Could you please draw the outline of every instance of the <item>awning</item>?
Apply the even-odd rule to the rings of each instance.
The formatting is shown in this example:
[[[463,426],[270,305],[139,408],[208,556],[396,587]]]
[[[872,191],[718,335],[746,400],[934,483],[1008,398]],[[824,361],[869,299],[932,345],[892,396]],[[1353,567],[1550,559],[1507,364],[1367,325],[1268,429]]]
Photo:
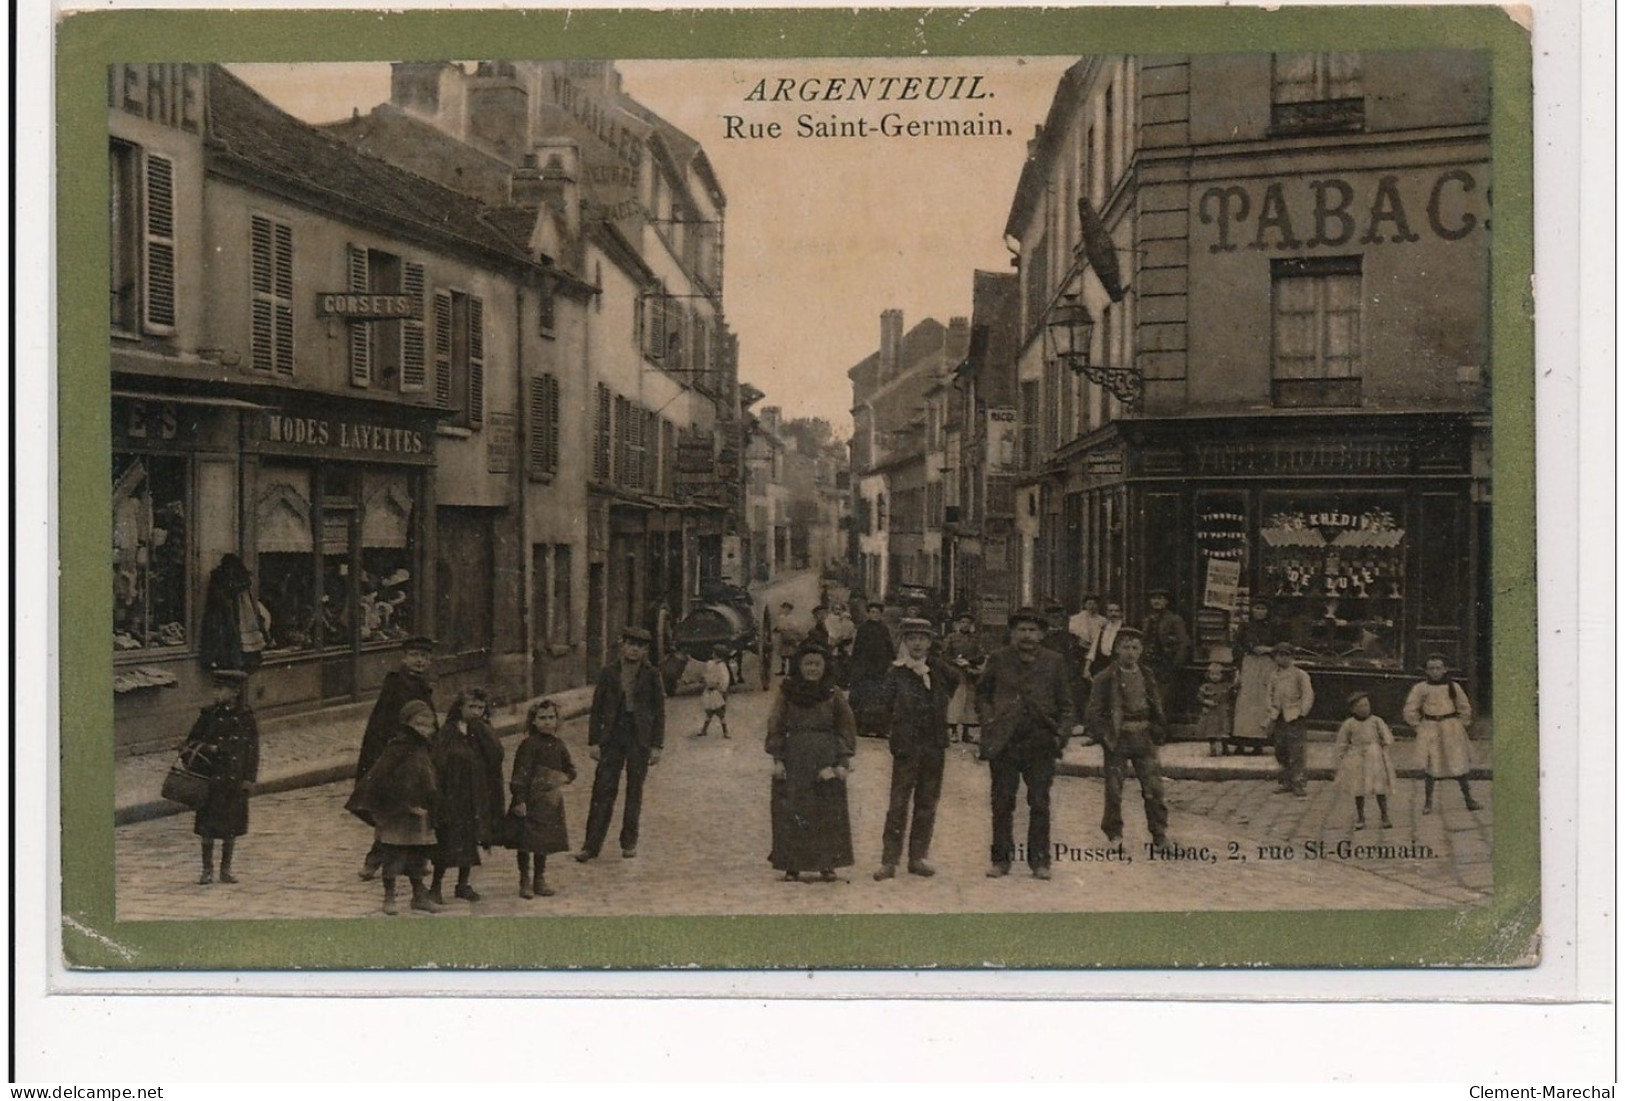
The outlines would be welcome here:
[[[189,405],[255,411],[269,410],[275,407],[223,396],[185,395],[156,392],[143,392],[116,390],[111,392],[112,398],[167,402],[182,405]]]

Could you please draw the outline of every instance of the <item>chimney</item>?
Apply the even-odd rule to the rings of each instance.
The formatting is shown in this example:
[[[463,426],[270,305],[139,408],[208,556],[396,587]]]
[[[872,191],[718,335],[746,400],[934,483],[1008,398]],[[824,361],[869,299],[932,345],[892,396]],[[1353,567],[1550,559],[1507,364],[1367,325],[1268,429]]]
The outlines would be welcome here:
[[[879,349],[879,374],[882,383],[891,380],[899,370],[902,347],[903,315],[901,310],[893,308],[883,312],[881,316],[881,333]]]
[[[431,62],[395,62],[391,68],[391,103],[408,114],[428,121],[439,129],[460,139],[464,136],[465,116],[464,72],[460,66],[449,62],[435,61]]]
[[[534,152],[524,154],[522,164],[514,170],[511,179],[511,201],[518,206],[539,208],[545,206],[557,212],[563,219],[570,238],[577,237],[580,229],[580,156],[578,144],[569,138],[546,138],[536,143]]]
[[[467,95],[467,140],[511,164],[519,164],[530,147],[529,95],[511,62],[480,62],[471,80]]]
[[[968,316],[953,316],[950,320],[945,339],[945,369],[952,370],[965,360],[968,353],[970,341],[970,328]]]

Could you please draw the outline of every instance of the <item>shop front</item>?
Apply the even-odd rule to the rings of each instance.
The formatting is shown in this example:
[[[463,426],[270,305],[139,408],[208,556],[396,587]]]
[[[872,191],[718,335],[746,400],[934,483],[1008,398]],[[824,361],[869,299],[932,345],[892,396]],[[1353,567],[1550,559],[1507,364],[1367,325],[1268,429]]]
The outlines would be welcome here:
[[[295,399],[251,418],[245,440],[244,555],[268,624],[264,666],[254,682],[254,704],[264,710],[351,701],[373,693],[396,662],[399,643],[410,635],[435,632],[432,544],[435,539],[433,496],[435,417],[432,412],[404,406],[340,402],[330,398]]]
[[[240,661],[255,668],[249,691],[255,708],[266,714],[355,700],[373,691],[394,663],[401,639],[432,630],[432,592],[424,572],[431,542],[435,415],[422,409],[245,390],[242,397],[120,392],[113,397],[113,632],[116,744],[122,752],[154,749],[177,742],[208,695],[206,665]],[[227,658],[211,651],[203,636],[209,602],[218,601],[230,555],[242,563],[263,629],[263,648]]]
[[[1350,690],[1370,690],[1378,713],[1395,718],[1427,654],[1443,652],[1474,698],[1488,708],[1487,610],[1489,494],[1481,477],[1487,443],[1468,414],[1367,415],[1363,416],[1119,422],[1094,449],[1077,454],[1070,466],[1081,485],[1067,525],[1077,541],[1079,588],[1123,599],[1131,622],[1145,621],[1150,590],[1165,589],[1189,628],[1193,653],[1184,680],[1172,687],[1178,713],[1192,712],[1199,670],[1211,661],[1239,662],[1231,641],[1255,603],[1267,608],[1268,634],[1293,645],[1317,687],[1316,722],[1339,722]]]

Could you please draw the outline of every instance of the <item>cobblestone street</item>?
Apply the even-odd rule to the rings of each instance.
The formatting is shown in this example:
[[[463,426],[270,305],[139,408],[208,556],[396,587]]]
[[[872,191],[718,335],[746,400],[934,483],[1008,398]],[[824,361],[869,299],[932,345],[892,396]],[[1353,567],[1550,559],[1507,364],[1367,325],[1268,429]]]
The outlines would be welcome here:
[[[494,849],[473,875],[479,903],[455,902],[437,920],[473,915],[634,915],[820,913],[1054,912],[1415,908],[1468,904],[1488,897],[1491,784],[1474,785],[1485,810],[1467,813],[1454,786],[1440,786],[1436,815],[1420,816],[1420,781],[1402,780],[1393,800],[1394,830],[1372,828],[1353,833],[1353,803],[1329,782],[1311,783],[1309,800],[1275,795],[1269,780],[1169,781],[1171,836],[1185,859],[1148,859],[1144,825],[1134,784],[1126,791],[1124,862],[1102,860],[1100,779],[1058,776],[1053,797],[1054,879],[1045,884],[1017,869],[1003,881],[984,877],[990,838],[987,771],[967,746],[951,747],[932,857],[937,877],[874,882],[889,774],[889,755],[881,741],[861,739],[849,796],[857,862],[834,883],[782,883],[768,865],[768,759],[761,746],[768,695],[752,690],[730,696],[731,739],[694,737],[701,716],[697,696],[669,700],[667,750],[646,787],[642,836],[636,859],[623,860],[614,846],[619,811],[603,856],[584,866],[561,854],[549,860],[548,880],[559,892],[550,899],[520,900],[512,853]],[[360,881],[356,874],[371,831],[342,810],[348,781],[258,796],[252,800],[250,833],[238,843],[235,885],[197,886],[198,846],[188,814],[123,825],[116,832],[119,919],[380,917],[380,885]],[[583,719],[562,730],[581,775],[566,795],[571,841],[580,844],[592,778]],[[1338,842],[1399,848],[1357,858],[1338,858]],[[1310,859],[1310,842],[1322,845],[1325,859]],[[1024,836],[1024,808],[1017,811],[1017,838]],[[515,740],[505,742],[510,764]]]

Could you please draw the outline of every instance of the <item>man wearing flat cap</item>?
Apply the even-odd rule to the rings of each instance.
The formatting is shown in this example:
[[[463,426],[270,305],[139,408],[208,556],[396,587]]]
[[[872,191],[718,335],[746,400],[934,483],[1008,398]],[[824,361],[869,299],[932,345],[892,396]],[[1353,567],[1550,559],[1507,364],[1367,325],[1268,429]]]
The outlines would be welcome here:
[[[1166,849],[1168,816],[1157,747],[1166,737],[1167,723],[1160,686],[1154,672],[1142,662],[1143,634],[1132,628],[1124,628],[1118,633],[1112,663],[1096,677],[1085,723],[1091,737],[1102,745],[1104,753],[1105,794],[1102,829],[1109,841],[1120,841],[1123,833],[1122,793],[1128,767],[1132,763],[1140,786],[1148,830],[1155,848]]]
[[[941,789],[948,737],[947,708],[959,681],[952,666],[930,653],[936,635],[930,622],[922,618],[905,618],[900,625],[904,651],[887,670],[882,687],[892,764],[889,805],[884,828],[881,867],[873,874],[876,881],[894,878],[903,850],[905,827],[908,831],[908,872],[926,878],[936,873],[927,861]]]
[[[405,639],[401,645],[401,667],[386,674],[377,699],[368,720],[359,750],[355,776],[356,790],[398,731],[400,714],[408,702],[418,700],[428,705],[438,727],[438,717],[434,708],[432,670],[435,639],[420,635]],[[377,875],[382,862],[382,854],[376,842],[366,855],[360,874],[361,878],[369,880]],[[354,790],[345,808],[372,825],[371,815],[360,805]]]
[[[623,859],[636,856],[643,789],[648,769],[659,761],[664,741],[664,692],[658,673],[648,661],[651,633],[639,627],[626,627],[621,633],[619,660],[599,671],[589,716],[589,755],[597,762],[584,844],[576,859],[584,863],[597,857],[606,838],[618,795],[623,769],[627,777],[620,838]]]
[[[1020,854],[1013,837],[1013,814],[1020,787],[1026,785],[1029,814],[1025,858],[1035,877],[1047,881],[1051,876],[1050,797],[1056,762],[1070,737],[1079,734],[1070,682],[1063,658],[1040,645],[1048,622],[1035,608],[1023,607],[1010,616],[1011,643],[991,654],[977,687],[977,711],[984,718],[979,756],[990,764],[993,839],[989,877],[1004,877]]]

